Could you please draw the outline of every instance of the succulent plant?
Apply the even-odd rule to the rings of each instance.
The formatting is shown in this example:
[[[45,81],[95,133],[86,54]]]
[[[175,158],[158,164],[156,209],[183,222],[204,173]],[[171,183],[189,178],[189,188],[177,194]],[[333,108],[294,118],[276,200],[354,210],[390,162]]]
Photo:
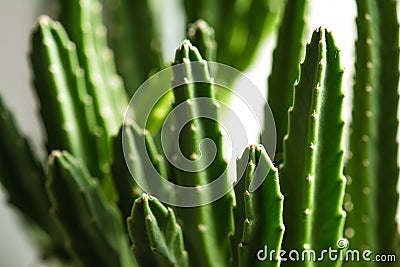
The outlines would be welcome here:
[[[0,98],[0,180],[9,197],[9,202],[23,215],[39,245],[45,260],[53,259],[61,266],[305,266],[381,266],[376,262],[350,260],[348,252],[371,250],[372,255],[387,255],[387,266],[396,266],[395,258],[399,253],[399,235],[396,222],[398,167],[397,120],[399,69],[399,28],[395,0],[356,0],[358,10],[355,73],[351,122],[343,119],[344,100],[343,71],[333,34],[322,27],[314,31],[308,44],[304,45],[308,0],[288,0],[283,4],[278,0],[196,1],[181,1],[188,19],[187,38],[177,47],[173,62],[163,72],[171,75],[155,86],[169,88],[162,96],[154,98],[160,91],[145,91],[144,99],[128,104],[131,98],[140,92],[140,84],[152,82],[150,76],[165,67],[162,57],[157,4],[153,1],[104,0],[105,10],[99,0],[61,0],[58,20],[42,15],[32,35],[31,58],[35,89],[40,105],[40,111],[47,137],[48,161],[42,163],[19,130],[11,113]],[[261,40],[275,28],[279,20],[278,37],[268,84],[264,128],[260,134],[260,144],[248,144],[236,161],[236,170],[230,171],[226,130],[221,124],[224,104],[230,100],[216,76],[224,68],[213,60],[243,70],[249,65]],[[143,110],[151,99],[154,111],[148,114]],[[271,110],[277,129],[267,116]],[[191,193],[182,194],[181,188],[189,188]],[[226,83],[231,84],[237,80],[235,75]],[[350,134],[344,129],[349,122]],[[155,182],[153,172],[161,179]],[[282,16],[277,15],[282,5]],[[337,258],[331,258],[333,249]]]
[[[352,238],[351,247],[361,247],[384,254],[395,253],[398,249],[398,243],[397,224],[395,220],[398,199],[397,186],[399,172],[397,160],[397,150],[398,146],[396,141],[398,120],[396,115],[398,104],[398,53],[399,35],[396,7],[396,1],[357,1],[358,10],[357,27],[359,33],[356,45],[357,58],[354,91],[354,95],[350,141],[350,158],[346,167],[346,174],[348,178],[348,187],[345,206],[348,211],[347,232]]]

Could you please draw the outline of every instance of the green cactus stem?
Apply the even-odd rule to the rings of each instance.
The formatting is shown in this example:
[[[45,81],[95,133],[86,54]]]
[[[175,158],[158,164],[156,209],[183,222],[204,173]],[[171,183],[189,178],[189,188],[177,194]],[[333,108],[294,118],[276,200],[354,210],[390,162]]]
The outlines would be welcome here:
[[[185,111],[175,118],[177,124],[174,128],[178,129],[182,125],[178,122],[187,121],[180,132],[180,143],[173,146],[181,150],[182,154],[188,159],[195,160],[200,155],[199,142],[205,138],[212,139],[217,148],[215,158],[205,170],[201,170],[205,162],[208,162],[210,155],[203,153],[201,162],[194,160],[195,172],[189,172],[176,168],[172,168],[175,175],[176,183],[185,186],[195,186],[204,185],[211,182],[226,170],[227,164],[223,158],[222,141],[222,133],[217,122],[202,118],[196,118],[196,115],[208,113],[212,118],[217,119],[218,107],[213,100],[214,92],[209,75],[207,64],[202,58],[198,51],[189,41],[185,40],[177,50],[174,64],[194,62],[200,62],[193,70],[190,64],[185,64],[179,70],[183,73],[174,72],[174,78],[172,85],[182,82],[184,83],[173,88],[175,101],[174,106],[182,105]],[[189,252],[191,265],[202,261],[204,266],[227,266],[230,256],[230,249],[228,239],[228,234],[233,232],[233,220],[231,211],[225,207],[232,206],[233,196],[229,193],[220,199],[210,204],[198,207],[186,208],[177,208],[178,214],[182,219],[182,226],[184,231],[185,243]],[[210,98],[204,105],[196,105],[196,98]],[[193,79],[210,81],[209,83],[189,83]],[[228,188],[228,181],[226,175],[222,178]],[[199,197],[208,197],[201,193]]]
[[[90,97],[85,91],[86,89],[77,57],[75,44],[70,41],[66,33],[60,23],[53,21],[48,16],[42,16],[39,20],[38,28],[34,33],[32,39],[33,47],[31,55],[32,64],[35,77],[34,82],[37,94],[41,103],[41,112],[48,137],[47,145],[48,151],[58,148],[63,149],[68,149],[78,157],[85,160],[89,166],[93,167],[95,159],[91,158],[88,154],[91,149],[91,138],[88,132],[90,126],[86,124],[85,118],[82,113],[86,115],[89,122],[95,120],[91,116],[90,109],[94,110],[89,101]],[[83,103],[85,96],[87,101]],[[85,108],[88,112],[84,113]]]
[[[326,42],[324,60],[319,64],[324,64],[324,79],[320,89],[317,116],[315,152],[313,162],[313,175],[312,177],[315,181],[315,186],[313,194],[312,227],[312,248],[319,253],[330,248],[336,249],[338,243],[343,237],[343,233],[346,214],[343,209],[343,200],[345,192],[345,180],[343,172],[343,159],[344,155],[343,144],[343,140],[344,122],[342,117],[343,101],[344,97],[342,87],[343,70],[340,63],[340,54],[338,49],[330,32],[324,31],[325,38],[321,40]],[[321,263],[324,266],[341,267],[341,260],[333,261],[325,258]]]
[[[142,266],[180,266],[184,267],[188,266],[188,254],[184,247],[181,226],[177,223],[175,215],[172,209],[166,207],[156,199],[143,193],[143,196],[135,200],[132,210],[132,215],[127,220],[130,236],[133,243],[132,249],[136,256],[138,263]]]
[[[92,97],[98,122],[108,137],[112,136],[117,134],[122,123],[125,110],[127,103],[127,99],[122,79],[117,75],[114,60],[113,52],[108,48],[106,35],[107,31],[102,22],[102,6],[99,0],[63,0],[61,3],[60,21],[65,27],[72,41],[76,42],[77,48],[78,56],[86,75],[85,76],[86,85],[89,93]]]
[[[289,130],[284,142],[284,161],[281,171],[282,191],[285,196],[284,219],[286,230],[282,245],[285,250],[295,249],[299,250],[312,248],[318,250],[328,249],[329,245],[334,248],[343,230],[344,213],[342,209],[342,200],[344,192],[344,180],[342,176],[342,164],[343,150],[342,146],[343,122],[341,115],[343,96],[341,89],[342,71],[340,67],[339,55],[330,33],[323,29],[319,29],[313,32],[312,41],[307,46],[305,59],[301,66],[300,82],[295,87],[293,107],[289,111]],[[314,266],[310,260],[302,262],[285,262],[281,265],[300,266]],[[319,198],[325,196],[330,200],[326,203],[320,203]],[[327,226],[330,230],[328,234],[326,230]],[[331,263],[335,267],[339,263]],[[329,156],[330,160],[325,157]]]
[[[7,198],[10,203],[19,210],[28,222],[37,226],[49,235],[44,244],[42,253],[44,257],[58,257],[63,260],[70,261],[70,256],[65,244],[65,237],[55,220],[49,216],[49,211],[51,204],[46,192],[44,185],[45,181],[45,174],[43,168],[34,154],[28,141],[20,132],[11,113],[0,98],[0,122],[1,126],[0,137],[0,148],[2,152],[0,154],[0,180],[7,193]]]
[[[127,217],[131,214],[131,208],[134,200],[140,196],[143,191],[133,178],[146,177],[147,174],[145,168],[147,160],[147,157],[153,165],[158,174],[165,179],[169,177],[168,172],[167,165],[163,156],[159,152],[149,131],[141,129],[133,120],[126,120],[124,126],[121,130],[119,135],[114,140],[114,151],[115,155],[114,162],[112,166],[113,174],[116,188],[121,198],[119,202],[121,210],[124,216]],[[141,145],[142,140],[144,140],[146,151],[137,148]],[[152,186],[149,184],[144,184],[141,186]],[[122,136],[122,131],[124,131],[124,139]]]
[[[128,95],[132,96],[142,83],[148,78],[150,74],[160,69],[162,65],[161,43],[160,36],[156,29],[151,1],[147,0],[138,1],[124,0],[118,1],[108,0],[104,0],[106,11],[109,33],[110,44],[113,49],[118,70],[121,74],[125,82]]]
[[[379,136],[376,151],[378,153],[377,162],[377,167],[375,175],[377,183],[377,191],[376,208],[379,213],[377,220],[376,228],[378,247],[377,253],[386,254],[398,254],[399,239],[398,226],[396,219],[397,204],[399,198],[397,190],[397,186],[399,177],[397,132],[398,124],[397,113],[399,97],[397,88],[399,83],[399,23],[397,17],[397,0],[389,1],[376,1],[380,22],[380,46],[379,55],[381,62],[381,70],[379,80],[378,102],[379,112],[378,123],[377,127]],[[392,266],[397,265],[393,262]]]
[[[376,169],[377,155],[376,151],[377,133],[376,125],[377,117],[377,112],[374,100],[377,95],[380,68],[381,66],[378,58],[377,43],[379,39],[377,31],[378,27],[377,14],[377,7],[374,1],[357,1],[357,10],[358,14],[357,21],[358,37],[356,43],[356,73],[355,84],[353,90],[353,102],[352,119],[350,139],[350,153],[346,168],[346,175],[348,182],[345,203],[345,207],[348,214],[348,218],[346,222],[346,235],[349,239],[351,249],[365,249],[376,250],[377,246],[376,237],[374,233],[376,222],[376,212],[374,205],[376,182],[374,178],[374,170]],[[359,266],[358,263],[347,263],[351,266]]]
[[[125,160],[123,149],[124,149],[122,142],[122,132],[124,128],[122,126],[121,129],[116,137],[114,137],[112,142],[113,148],[113,158],[111,166],[112,173],[116,190],[118,193],[118,206],[124,218],[127,218],[131,213],[132,206],[135,199],[137,198],[143,193],[139,186],[136,184],[128,168],[126,161],[131,162],[128,164],[135,164],[137,160],[135,162],[134,145],[134,141],[132,131],[126,131],[126,140],[129,140],[129,145],[125,146],[127,150],[131,148],[132,152],[127,153],[132,155]],[[135,167],[132,169],[138,170],[140,166]]]
[[[215,40],[215,33],[212,27],[208,25],[206,21],[202,19],[199,19],[194,22],[189,24],[187,32],[187,37],[191,42],[199,51],[201,55],[204,55],[204,59],[208,61],[216,61],[216,56],[217,44]]]
[[[299,82],[295,88],[294,102],[293,106],[289,111],[289,125],[288,134],[285,138],[284,143],[284,163],[281,169],[282,192],[285,196],[284,221],[286,228],[286,232],[283,242],[283,247],[285,250],[296,249],[300,250],[310,248],[311,244],[311,224],[312,196],[314,179],[312,179],[314,148],[316,141],[316,132],[318,100],[318,95],[320,91],[320,87],[323,83],[323,64],[319,64],[324,59],[324,34],[322,30],[318,30],[313,34],[311,42],[307,46],[305,59],[301,66],[301,73]],[[307,263],[301,263],[307,266]],[[304,266],[299,263],[299,266]]]
[[[397,186],[399,173],[398,160],[397,128],[398,124],[397,113],[399,96],[397,91],[399,76],[399,34],[397,14],[396,9],[397,1],[357,1],[358,16],[357,21],[358,39],[356,45],[357,60],[356,65],[356,79],[354,90],[353,118],[350,141],[350,157],[346,167],[346,172],[349,182],[345,206],[349,211],[346,233],[350,240],[351,248],[368,249],[381,254],[397,254],[399,238],[397,224],[395,219],[398,200]],[[347,266],[361,266],[356,263],[351,263]],[[395,263],[388,263],[388,266],[395,266]]]
[[[262,146],[250,145],[244,152],[242,158],[238,159],[238,175],[243,175],[235,187],[236,203],[236,207],[234,207],[235,221],[235,231],[232,244],[234,259],[234,266],[280,266],[280,262],[279,255],[284,232],[283,217],[283,196],[280,191],[278,174],[278,170],[274,167],[265,150]],[[266,179],[256,190],[252,189],[257,180]],[[269,254],[273,249],[275,253]],[[267,247],[268,252],[263,250]],[[262,253],[258,253],[261,249]]]
[[[303,44],[304,30],[306,24],[305,19],[307,0],[287,0],[285,7],[284,12],[279,31],[277,44],[273,54],[272,70],[268,80],[268,104],[274,116],[276,125],[277,137],[277,145],[274,163],[278,165],[282,163],[283,155],[283,137],[287,134],[288,116],[288,110],[291,106],[293,102],[293,87],[299,76],[299,67]]]
[[[34,81],[35,89],[40,101],[41,113],[47,134],[47,148],[49,152],[54,149],[64,149],[69,151],[77,157],[84,160],[93,175],[100,179],[110,198],[114,198],[113,186],[111,181],[109,165],[110,158],[107,137],[102,127],[97,123],[96,108],[93,102],[93,98],[85,85],[85,73],[79,64],[76,45],[70,41],[62,25],[43,15],[39,20],[39,25],[32,38],[33,49],[31,55],[32,64],[35,77]]]
[[[191,23],[201,18],[207,21],[215,30],[216,36],[216,40],[218,44],[217,61],[226,64],[230,65],[240,70],[242,70],[248,67],[261,41],[266,34],[270,32],[278,14],[282,1],[270,0],[264,1],[260,0],[242,1],[244,0],[228,1],[229,0],[221,1],[203,0],[195,1],[185,0],[184,2],[187,15],[187,22]]]
[[[153,74],[161,70],[163,66],[161,35],[159,22],[162,14],[158,9],[160,5],[159,1],[147,0],[138,1],[124,0],[119,1],[111,0],[102,0],[105,6],[104,11],[105,23],[108,29],[108,37],[110,45],[115,55],[115,61],[118,71],[121,75],[125,84],[125,89],[129,97],[132,97],[138,88]],[[160,129],[162,124],[170,109],[172,100],[172,92],[158,102],[148,120],[152,122],[145,127],[154,136]],[[145,99],[137,104],[135,115],[138,120],[144,120],[143,117],[148,115],[141,112],[146,106],[149,100]],[[157,92],[146,92],[150,95]]]
[[[62,226],[67,234],[69,239],[69,246],[84,266],[136,266],[136,263],[129,249],[129,243],[126,236],[122,219],[117,207],[112,204],[108,203],[101,189],[97,180],[92,178],[83,163],[75,158],[67,152],[61,152],[56,150],[50,155],[48,163],[48,179],[46,183],[46,187],[52,204],[51,212]]]

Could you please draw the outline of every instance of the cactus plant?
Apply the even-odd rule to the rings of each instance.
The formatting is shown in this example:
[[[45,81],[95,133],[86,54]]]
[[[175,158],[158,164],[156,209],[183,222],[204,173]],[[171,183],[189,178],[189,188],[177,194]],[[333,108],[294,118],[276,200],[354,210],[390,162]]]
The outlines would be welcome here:
[[[47,136],[48,162],[41,162],[19,130],[10,111],[0,99],[0,180],[9,197],[9,202],[22,214],[46,259],[56,259],[61,266],[305,266],[380,266],[375,262],[349,261],[345,249],[358,250],[370,249],[372,253],[398,256],[399,236],[395,219],[398,196],[396,189],[399,173],[396,141],[399,70],[399,33],[395,1],[355,0],[358,8],[355,81],[352,105],[351,134],[347,137],[343,115],[346,88],[342,88],[343,69],[332,33],[321,27],[314,31],[308,44],[304,45],[308,1],[286,1],[279,21],[278,36],[268,83],[264,127],[259,144],[249,144],[237,160],[235,171],[231,171],[227,134],[221,119],[225,102],[219,94],[218,69],[213,61],[219,61],[242,70],[248,66],[263,36],[274,28],[281,1],[269,0],[207,1],[181,1],[187,20],[187,38],[178,47],[170,67],[162,71],[171,75],[163,86],[170,89],[154,104],[152,114],[144,112],[147,101],[128,103],[129,97],[140,91],[139,85],[163,67],[158,10],[154,1],[103,1],[107,8],[103,9],[100,0],[61,0],[58,20],[42,15],[32,35],[31,59],[35,89],[40,105],[40,112]],[[275,130],[267,117],[270,109],[276,121],[276,156],[268,135]],[[207,186],[216,182],[225,194],[215,198],[216,188]],[[162,179],[160,183],[153,181],[152,170]],[[155,89],[144,92],[152,97],[160,92]],[[195,189],[183,195],[177,188]],[[191,204],[180,204],[188,198]],[[332,260],[332,250],[338,252]],[[236,77],[226,83],[235,83]]]
[[[367,248],[385,254],[394,254],[398,252],[398,241],[397,226],[395,219],[398,197],[396,188],[399,174],[397,159],[397,109],[399,96],[397,91],[399,75],[398,66],[399,43],[398,38],[399,33],[396,8],[396,1],[388,1],[384,3],[380,1],[357,1],[358,12],[357,25],[359,35],[356,44],[357,58],[356,73],[354,89],[354,98],[358,100],[354,102],[350,141],[350,158],[346,167],[346,174],[348,178],[348,188],[346,198],[346,205],[349,216],[346,232],[354,248]],[[386,229],[383,233],[382,226]],[[390,35],[386,34],[389,29]]]

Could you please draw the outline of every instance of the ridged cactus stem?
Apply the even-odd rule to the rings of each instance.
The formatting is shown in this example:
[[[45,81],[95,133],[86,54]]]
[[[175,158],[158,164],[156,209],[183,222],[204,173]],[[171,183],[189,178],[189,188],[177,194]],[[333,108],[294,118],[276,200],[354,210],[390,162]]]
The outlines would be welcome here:
[[[66,231],[71,249],[80,260],[84,266],[123,266],[127,267],[136,266],[136,263],[129,249],[129,244],[126,236],[122,219],[118,210],[113,204],[108,203],[99,185],[98,181],[92,178],[83,163],[75,158],[67,152],[54,151],[49,157],[48,168],[48,178],[46,185],[52,204],[51,212]]]
[[[286,227],[286,231],[283,242],[283,247],[285,250],[296,249],[300,250],[311,248],[311,226],[314,182],[313,175],[313,160],[316,142],[316,129],[318,105],[318,95],[323,84],[324,56],[325,43],[324,42],[324,33],[321,29],[313,33],[311,42],[307,46],[305,59],[301,66],[301,71],[299,83],[295,86],[294,102],[293,106],[289,111],[289,125],[288,134],[285,138],[284,145],[284,162],[281,170],[282,192],[285,196],[284,217],[284,222]],[[295,262],[292,266],[310,266],[310,262]]]
[[[41,112],[47,134],[47,145],[48,151],[58,148],[68,150],[78,157],[84,160],[95,175],[99,175],[98,170],[98,158],[89,153],[95,149],[95,142],[93,138],[96,132],[94,108],[91,100],[91,96],[87,93],[84,81],[83,72],[79,64],[75,44],[70,41],[65,31],[59,22],[52,21],[48,16],[42,16],[39,20],[38,28],[34,33],[32,38],[33,48],[31,57],[35,78],[34,82],[37,94],[41,103]]]
[[[375,253],[386,254],[398,254],[399,235],[396,220],[396,214],[398,199],[397,185],[399,175],[398,158],[397,129],[398,125],[397,112],[399,97],[398,93],[399,73],[399,28],[396,9],[397,1],[362,1],[357,1],[358,13],[357,25],[358,35],[356,46],[357,57],[356,68],[356,83],[354,87],[353,123],[350,144],[351,156],[349,160],[346,173],[350,182],[345,207],[349,208],[349,218],[346,231],[352,248],[369,249]],[[361,266],[352,262],[349,266]],[[369,266],[378,266],[371,262]]]
[[[274,0],[255,0],[247,1],[237,0],[231,1],[227,0],[215,1],[203,0],[195,1],[185,0],[184,2],[187,15],[187,22],[191,23],[199,19],[205,19],[215,30],[217,43],[218,43],[217,61],[226,64],[228,64],[240,70],[242,70],[248,67],[263,37],[271,30],[282,2]]]
[[[252,62],[254,56],[257,49],[264,39],[265,35],[271,33],[280,7],[283,3],[283,1],[271,0],[266,1],[252,0],[249,5],[248,10],[241,19],[237,20],[241,24],[237,24],[238,28],[234,33],[231,40],[230,48],[242,48],[242,50],[235,51],[235,54],[242,55],[234,58],[237,60],[231,64],[239,69],[244,69],[248,67],[250,62]],[[246,40],[242,43],[242,47],[238,46],[234,43],[239,40]],[[240,13],[240,7],[235,10]],[[242,38],[243,34],[246,34],[246,38]],[[246,57],[248,61],[242,60]],[[225,24],[226,28],[230,25]],[[242,23],[247,21],[247,24]]]
[[[121,129],[116,137],[114,137],[112,142],[113,148],[113,158],[111,166],[112,173],[115,186],[116,190],[118,193],[118,206],[124,218],[130,216],[133,203],[135,199],[139,197],[142,193],[142,191],[133,178],[127,165],[126,160],[132,165],[137,162],[134,152],[134,138],[132,132],[126,128],[127,142],[123,146],[122,139],[122,132],[124,129],[122,126]],[[127,154],[131,155],[125,160],[124,149],[128,149],[132,151]],[[138,169],[135,165],[134,169],[137,170]]]
[[[315,152],[313,162],[313,175],[311,176],[315,183],[313,195],[312,226],[312,234],[311,247],[318,253],[329,248],[338,249],[338,243],[343,237],[343,233],[346,214],[343,209],[343,201],[345,190],[345,180],[343,172],[343,159],[344,155],[343,144],[343,140],[344,122],[342,116],[343,103],[344,95],[342,89],[343,70],[340,64],[340,53],[334,42],[333,35],[329,32],[321,30],[325,36],[321,41],[326,42],[324,60],[319,63],[324,65],[324,79],[322,84],[320,84],[319,105],[317,112],[317,118]],[[341,263],[340,259],[335,261],[326,258],[320,263],[325,267],[340,267]]]
[[[76,45],[70,41],[62,25],[46,16],[42,16],[39,20],[39,25],[32,38],[33,47],[31,58],[35,78],[34,83],[36,91],[40,101],[41,113],[47,133],[47,148],[49,152],[55,149],[64,149],[69,151],[77,157],[85,161],[92,174],[100,179],[105,188],[107,188],[110,199],[114,198],[113,186],[111,182],[109,166],[110,157],[107,138],[103,128],[99,126],[96,114],[96,108],[91,95],[85,84],[85,73],[79,64]]]
[[[378,104],[379,110],[378,125],[377,125],[379,137],[376,150],[378,154],[377,161],[377,167],[375,175],[377,183],[377,189],[376,210],[380,213],[377,217],[376,231],[378,248],[377,253],[388,254],[398,254],[399,241],[398,226],[396,222],[396,217],[397,205],[399,198],[397,187],[399,176],[397,131],[398,127],[398,120],[397,115],[399,96],[398,92],[399,76],[399,24],[397,16],[397,0],[385,1],[376,1],[380,22],[379,29],[380,45],[379,55],[381,62],[381,67],[379,81]],[[393,262],[391,266],[397,265]]]
[[[208,61],[216,61],[217,44],[215,40],[215,36],[214,29],[208,25],[206,21],[202,19],[199,19],[194,22],[189,24],[187,32],[188,38],[193,45],[197,47],[201,55],[204,55],[204,59]]]
[[[124,90],[124,85],[120,77],[117,75],[112,52],[107,46],[106,29],[102,23],[102,6],[99,0],[62,0],[61,7],[60,21],[62,22],[71,38],[77,45],[78,56],[85,71],[86,83],[89,93],[92,96],[95,107],[98,122],[107,136],[109,137],[117,134],[122,123],[125,110],[127,103],[127,99]]]
[[[100,160],[100,168],[102,179],[102,185],[110,201],[115,201],[117,198],[110,173],[111,149],[110,138],[117,134],[122,124],[127,103],[127,99],[123,81],[117,73],[113,53],[107,45],[107,30],[103,24],[103,8],[100,0],[61,0],[60,19],[69,35],[72,41],[76,43],[78,57],[85,74],[84,76],[87,89],[95,108],[97,130],[96,135],[97,138],[96,143]]]
[[[20,132],[11,113],[0,98],[0,122],[1,126],[0,137],[0,180],[7,193],[6,198],[11,204],[20,210],[29,223],[34,223],[41,229],[48,234],[49,238],[44,241],[49,243],[42,244],[41,252],[44,258],[55,256],[62,260],[71,261],[70,255],[66,247],[65,236],[56,221],[49,215],[49,211],[51,204],[46,192],[44,185],[45,181],[45,174],[42,166],[33,151],[28,141]]]
[[[193,23],[201,19],[206,21],[209,25],[215,29],[217,44],[218,42],[218,46],[222,46],[227,49],[234,27],[232,27],[235,14],[235,5],[238,1],[237,0],[231,1],[209,1],[205,0],[195,1],[185,0],[184,3],[187,16],[187,23]],[[207,58],[207,54],[204,54],[200,45],[199,50],[201,51],[204,58],[208,60]],[[224,23],[230,27],[224,27],[224,30],[222,32],[221,30]],[[217,61],[223,63],[227,62],[222,62],[218,56]],[[219,15],[223,12],[224,16]],[[196,46],[198,45],[194,42],[193,42]],[[189,38],[193,41],[190,37]]]
[[[198,115],[206,113],[217,119],[218,106],[213,103],[213,90],[209,76],[206,62],[202,58],[197,49],[188,41],[184,41],[177,50],[174,64],[198,62],[195,66],[188,64],[181,65],[180,71],[174,71],[173,86],[183,81],[182,85],[174,87],[175,107],[182,105],[185,110],[175,117],[177,125],[173,128],[183,127],[180,132],[180,142],[174,146],[180,148],[183,155],[194,162],[195,172],[188,172],[178,168],[174,168],[176,182],[181,185],[188,186],[194,186],[205,185],[221,175],[226,168],[226,163],[222,155],[222,136],[217,122],[195,117]],[[201,261],[204,266],[224,266],[229,262],[230,250],[228,243],[228,235],[233,232],[232,225],[233,218],[230,209],[225,208],[232,205],[233,198],[231,194],[227,195],[211,204],[190,208],[177,208],[179,214],[183,221],[182,226],[184,231],[185,243],[190,255],[190,262],[195,265]],[[199,142],[207,137],[212,139],[217,149],[215,158],[209,167],[203,166],[210,155],[202,155],[201,162],[195,161],[200,155]],[[208,98],[206,105],[200,105],[195,102],[202,98]],[[203,80],[205,79],[210,82],[200,83],[190,83],[190,81]],[[200,193],[199,197],[204,197],[208,201],[208,196]],[[183,126],[182,122],[189,122]],[[228,184],[227,177],[221,177],[225,179]],[[200,170],[205,167],[205,170]]]
[[[280,266],[280,262],[279,255],[284,232],[283,217],[283,196],[280,191],[278,171],[273,165],[265,150],[262,146],[250,145],[244,152],[242,158],[238,159],[238,175],[243,175],[240,180],[235,186],[236,204],[234,208],[235,220],[235,232],[232,239],[233,259],[234,266]],[[254,185],[263,179],[265,179],[258,189],[254,190]],[[272,254],[271,255],[271,251],[276,251]]]
[[[147,0],[138,1],[124,0],[119,1],[107,0],[103,0],[106,9],[105,12],[107,25],[109,29],[109,36],[110,44],[114,51],[117,67],[123,78],[126,85],[126,92],[131,96],[148,77],[151,73],[156,71],[161,68],[162,62],[160,33],[157,32],[154,18],[155,14],[151,6],[151,1]]]
[[[134,199],[138,198],[146,187],[150,187],[152,186],[146,178],[148,174],[148,170],[146,168],[154,167],[158,174],[165,179],[168,177],[167,168],[164,157],[159,153],[152,137],[148,131],[141,128],[132,120],[126,120],[120,131],[120,133],[114,140],[114,151],[115,155],[114,162],[112,166],[113,174],[116,187],[121,199],[119,205],[124,216],[127,217],[131,215],[131,209]],[[141,178],[141,181],[138,186],[136,181]],[[147,162],[151,162],[152,166],[148,166]],[[140,149],[144,142],[145,148]]]
[[[188,254],[184,247],[181,226],[177,223],[175,215],[172,209],[166,207],[156,199],[144,193],[141,198],[136,199],[133,206],[131,216],[127,220],[130,236],[133,243],[132,249],[135,254],[138,261],[141,266],[180,266],[184,267],[188,266]]]
[[[350,242],[350,248],[355,249],[369,249],[376,252],[377,244],[375,233],[377,211],[374,206],[376,183],[374,176],[374,172],[376,168],[377,154],[375,150],[377,147],[377,118],[376,101],[381,63],[378,57],[379,38],[377,32],[379,25],[376,2],[372,0],[358,0],[357,7],[358,16],[356,21],[358,36],[356,43],[356,69],[355,84],[353,90],[353,102],[352,119],[350,141],[350,154],[346,167],[347,187],[345,201],[345,207],[348,214],[345,233]],[[347,266],[361,266],[357,263],[349,262]]]
[[[299,75],[299,65],[302,52],[305,23],[305,13],[307,0],[287,0],[282,20],[279,30],[277,44],[273,54],[272,70],[268,80],[268,102],[275,119],[277,135],[277,145],[275,159],[273,160],[276,165],[282,164],[283,154],[283,137],[287,134],[288,116],[288,110],[291,106],[293,101],[293,87]],[[263,131],[268,131],[268,128]]]
[[[334,43],[332,34],[321,28],[314,31],[311,41],[307,46],[305,59],[301,66],[300,78],[299,83],[295,86],[293,107],[289,111],[289,130],[284,142],[284,162],[281,169],[282,192],[285,196],[284,219],[286,230],[283,242],[283,250],[295,249],[299,251],[310,249],[320,251],[335,247],[342,235],[345,215],[342,209],[342,202],[344,193],[343,162],[343,147],[342,140],[344,124],[341,115],[343,104],[343,94],[341,89],[342,73],[339,57],[339,52]],[[282,266],[314,266],[313,260],[307,259],[300,262],[283,262]],[[330,262],[326,259],[325,266],[339,266],[341,262]],[[321,198],[327,201],[321,202]]]

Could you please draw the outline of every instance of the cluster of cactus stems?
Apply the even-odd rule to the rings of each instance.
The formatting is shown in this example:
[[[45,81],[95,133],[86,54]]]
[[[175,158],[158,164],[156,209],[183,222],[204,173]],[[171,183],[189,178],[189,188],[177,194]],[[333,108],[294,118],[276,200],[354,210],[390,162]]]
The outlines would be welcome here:
[[[399,255],[399,237],[396,220],[398,169],[397,121],[399,66],[399,29],[395,0],[356,0],[358,15],[357,20],[356,65],[348,148],[345,154],[345,122],[342,117],[344,95],[342,87],[343,70],[340,61],[340,53],[330,32],[322,28],[315,30],[308,45],[303,47],[308,0],[287,0],[281,11],[277,42],[268,83],[268,103],[275,117],[277,137],[276,155],[272,158],[262,144],[249,145],[237,161],[237,177],[227,177],[225,170],[228,166],[224,153],[224,134],[218,122],[196,116],[206,111],[218,119],[220,108],[214,101],[200,106],[191,100],[198,98],[218,99],[207,61],[218,61],[242,70],[248,66],[264,34],[271,32],[282,4],[277,0],[197,1],[183,1],[188,20],[187,39],[177,48],[172,65],[201,62],[202,70],[193,69],[188,65],[171,80],[171,93],[155,107],[165,114],[160,117],[151,117],[145,129],[132,118],[123,120],[129,99],[144,80],[163,67],[160,32],[156,28],[158,11],[153,1],[104,1],[105,11],[100,0],[61,0],[59,22],[42,15],[33,34],[31,58],[35,89],[47,138],[48,161],[42,164],[14,122],[12,114],[0,100],[0,180],[9,197],[9,201],[27,220],[41,247],[44,259],[56,260],[60,265],[87,266],[317,266],[381,266],[375,262],[347,261],[340,259],[285,261],[283,252],[314,250],[317,256],[326,249],[338,249],[338,241],[348,238],[350,246],[346,249],[370,250],[374,253]],[[144,160],[147,156],[161,176],[176,184],[193,187],[208,184],[221,174],[229,190],[228,181],[235,181],[233,189],[213,203],[196,207],[179,207],[167,205],[142,190],[132,177],[147,177]],[[185,115],[175,117],[174,123],[190,121],[181,129],[179,142],[171,145],[172,150],[178,150],[202,170],[195,172],[184,171],[167,160],[160,145],[159,132],[166,113],[179,105],[183,106]],[[200,150],[199,144],[202,139],[211,139],[218,149],[208,168],[201,169],[202,163],[196,160],[202,153],[206,162],[210,156]],[[145,155],[138,149],[140,140],[144,140],[147,151]],[[188,77],[210,83],[190,83]],[[261,178],[264,182],[255,190],[253,184]],[[272,130],[266,122],[262,136]],[[257,257],[267,246],[265,259]],[[388,262],[386,266],[396,266],[395,262]]]

